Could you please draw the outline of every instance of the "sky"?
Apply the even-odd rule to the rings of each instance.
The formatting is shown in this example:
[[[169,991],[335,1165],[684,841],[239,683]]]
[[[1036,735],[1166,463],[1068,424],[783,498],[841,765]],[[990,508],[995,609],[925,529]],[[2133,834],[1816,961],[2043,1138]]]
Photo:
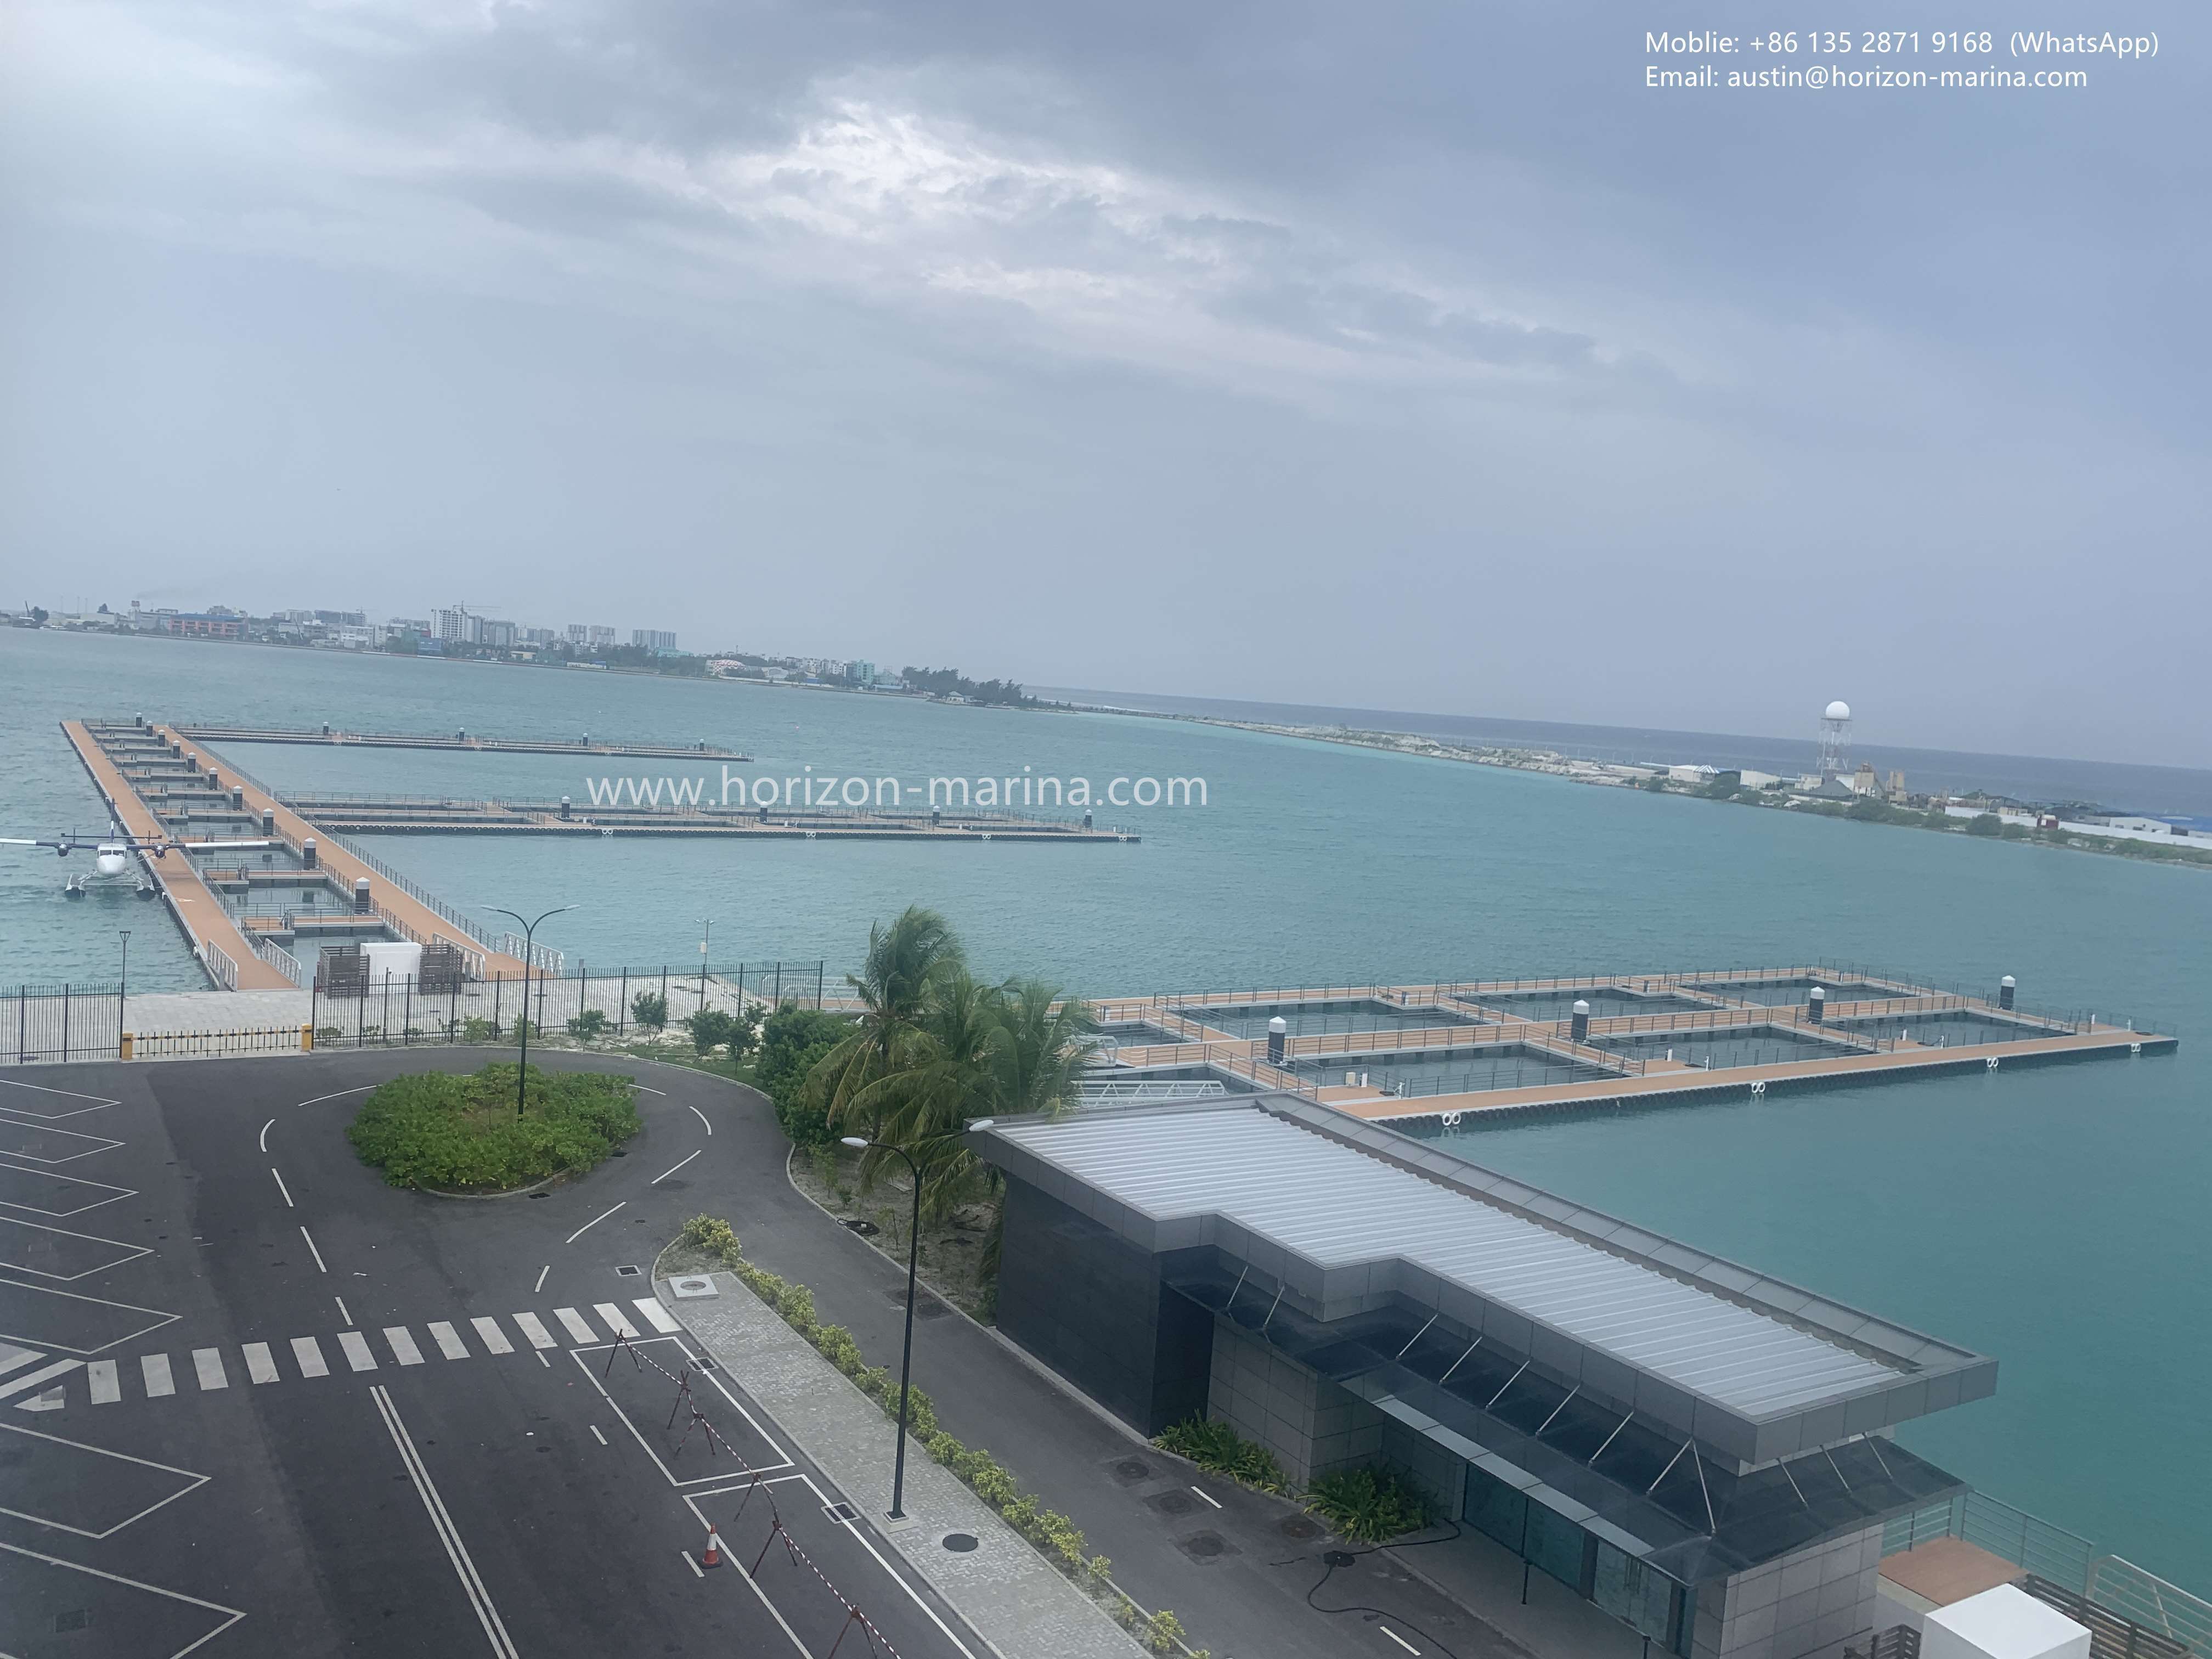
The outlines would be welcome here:
[[[690,645],[939,665],[1043,684],[1793,736],[1834,696],[1890,743],[2212,766],[2207,691],[2208,30],[2202,8],[2147,0],[2123,20],[2158,56],[2075,59],[2090,84],[2062,91],[1648,89],[1647,27],[1766,28],[1771,6],[1667,17],[1595,4],[1115,3],[416,0],[9,0],[0,23],[0,600],[365,608],[380,618],[459,602],[528,624],[668,628]],[[1999,32],[1996,52],[1889,64],[2014,67],[2002,32],[2044,21],[1963,0],[1942,22]],[[1895,8],[1835,0],[1822,23],[1895,27]]]

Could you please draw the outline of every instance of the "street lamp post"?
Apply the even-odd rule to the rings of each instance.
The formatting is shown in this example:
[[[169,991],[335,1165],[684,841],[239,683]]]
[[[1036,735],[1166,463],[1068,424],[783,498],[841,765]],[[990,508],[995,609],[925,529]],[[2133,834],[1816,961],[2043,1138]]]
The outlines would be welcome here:
[[[701,1012],[706,1008],[708,953],[711,939],[712,917],[700,919],[705,930],[700,948],[701,962],[699,997]],[[742,986],[740,991],[740,1002],[742,1006]]]
[[[901,1157],[909,1169],[913,1188],[913,1203],[909,1232],[908,1265],[893,1492],[888,1518],[894,1521],[903,1520],[902,1495],[918,1261],[918,1237],[921,1176],[919,1166],[906,1148],[857,1136],[841,1137],[842,1145],[858,1150],[875,1149],[893,1152]],[[967,1126],[971,1130],[989,1127],[994,1120],[984,1117]],[[927,1137],[928,1140],[951,1139],[953,1134]]]
[[[532,948],[535,927],[551,916],[578,908],[574,904],[555,908],[530,921],[503,907],[483,907],[496,913],[508,915],[525,928],[523,1017],[519,1023],[520,1054],[518,1067],[517,1106],[518,1120],[524,1113],[526,1078],[527,1047],[530,1026],[530,975],[533,968]]]
[[[119,1054],[125,1022],[127,1018],[127,955],[131,930],[118,930],[121,945],[121,956],[118,981],[118,1048]]]

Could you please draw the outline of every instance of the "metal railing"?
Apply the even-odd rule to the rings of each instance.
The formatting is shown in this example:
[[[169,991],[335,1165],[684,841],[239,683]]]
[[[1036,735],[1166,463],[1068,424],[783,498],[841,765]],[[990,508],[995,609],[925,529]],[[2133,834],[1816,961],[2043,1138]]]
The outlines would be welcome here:
[[[298,988],[307,988],[312,977],[308,970],[292,952],[258,933],[248,933],[247,939],[259,958],[284,974]]]
[[[222,1030],[190,1030],[125,1035],[122,1058],[137,1060],[301,1052],[312,1046],[301,1024],[282,1026]]]
[[[238,969],[236,963],[213,941],[204,941],[199,948],[202,963],[210,976],[221,989],[234,992],[238,989]]]
[[[2025,1570],[2030,1589],[2063,1610],[2069,1597],[2167,1645],[2135,1644],[2138,1659],[2162,1659],[2176,1652],[2212,1659],[2212,1603],[2112,1553],[2101,1553],[2091,1540],[1971,1488],[1948,1502],[1894,1517],[1883,1528],[1883,1554],[1891,1555],[1937,1538],[1958,1538]],[[2129,1652],[2124,1631],[2115,1638],[2100,1639],[2094,1652],[2115,1656]]]

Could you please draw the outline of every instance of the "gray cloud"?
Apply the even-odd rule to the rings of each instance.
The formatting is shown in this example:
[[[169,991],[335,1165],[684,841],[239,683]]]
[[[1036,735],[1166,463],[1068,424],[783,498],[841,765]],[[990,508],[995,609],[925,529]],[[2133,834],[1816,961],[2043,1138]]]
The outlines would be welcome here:
[[[343,559],[362,601],[417,612],[457,582],[536,617],[603,603],[611,557],[640,624],[681,610],[693,635],[1080,682],[1569,718],[1771,730],[1839,687],[1897,708],[1896,741],[2108,749],[2212,762],[2185,679],[2208,592],[2197,545],[2205,474],[2202,70],[2169,4],[2167,54],[2069,97],[1658,100],[1638,87],[1642,33],[1596,8],[1176,7],[373,3],[318,6],[22,4],[0,195],[20,278],[9,310],[0,544],[27,560],[89,557],[150,592],[182,553],[252,603],[331,602],[297,574]],[[1198,598],[1121,627],[1091,595],[1101,565],[1120,593]],[[2160,597],[2148,606],[2083,574],[2118,562]],[[1524,623],[1577,598],[1593,609],[1574,629]]]

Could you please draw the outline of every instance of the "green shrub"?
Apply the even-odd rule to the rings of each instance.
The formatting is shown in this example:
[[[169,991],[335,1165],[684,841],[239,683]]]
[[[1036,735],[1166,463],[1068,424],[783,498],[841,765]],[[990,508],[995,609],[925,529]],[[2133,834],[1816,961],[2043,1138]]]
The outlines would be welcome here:
[[[755,1079],[757,1086],[769,1097],[781,1126],[795,1145],[808,1148],[830,1146],[835,1142],[823,1106],[805,1098],[805,1083],[810,1071],[849,1033],[849,1024],[843,1017],[787,1004],[767,1019],[760,1032]]]
[[[592,1041],[602,1035],[607,1024],[607,1019],[604,1012],[595,1009],[586,1009],[568,1020],[566,1024],[568,1034],[586,1042]]]
[[[498,1191],[594,1166],[641,1128],[629,1079],[592,1073],[551,1073],[529,1068],[521,1115],[516,1111],[516,1067],[501,1061],[467,1075],[435,1073],[405,1075],[380,1085],[368,1097],[349,1127],[347,1134],[364,1163],[380,1168],[393,1186],[471,1191]]]
[[[470,1044],[478,1044],[490,1042],[499,1036],[498,1028],[495,1021],[478,1016],[468,1016],[460,1022],[459,1034],[459,1042]]]
[[[1242,1439],[1229,1425],[1196,1416],[1165,1429],[1152,1443],[1165,1449],[1187,1457],[1201,1468],[1230,1477],[1261,1491],[1279,1493],[1287,1490],[1285,1477],[1273,1454],[1261,1445]]]
[[[1971,836],[1987,837],[2001,836],[2004,826],[1999,815],[1994,812],[1985,811],[1967,821],[1966,833]]]
[[[655,1032],[661,1030],[667,1024],[667,1001],[664,994],[641,990],[631,998],[630,1010],[632,1019],[640,1027]]]
[[[1325,1518],[1341,1536],[1358,1541],[1378,1543],[1429,1524],[1431,1510],[1425,1493],[1394,1471],[1371,1466],[1336,1471],[1316,1480],[1307,1495],[1308,1510]]]

